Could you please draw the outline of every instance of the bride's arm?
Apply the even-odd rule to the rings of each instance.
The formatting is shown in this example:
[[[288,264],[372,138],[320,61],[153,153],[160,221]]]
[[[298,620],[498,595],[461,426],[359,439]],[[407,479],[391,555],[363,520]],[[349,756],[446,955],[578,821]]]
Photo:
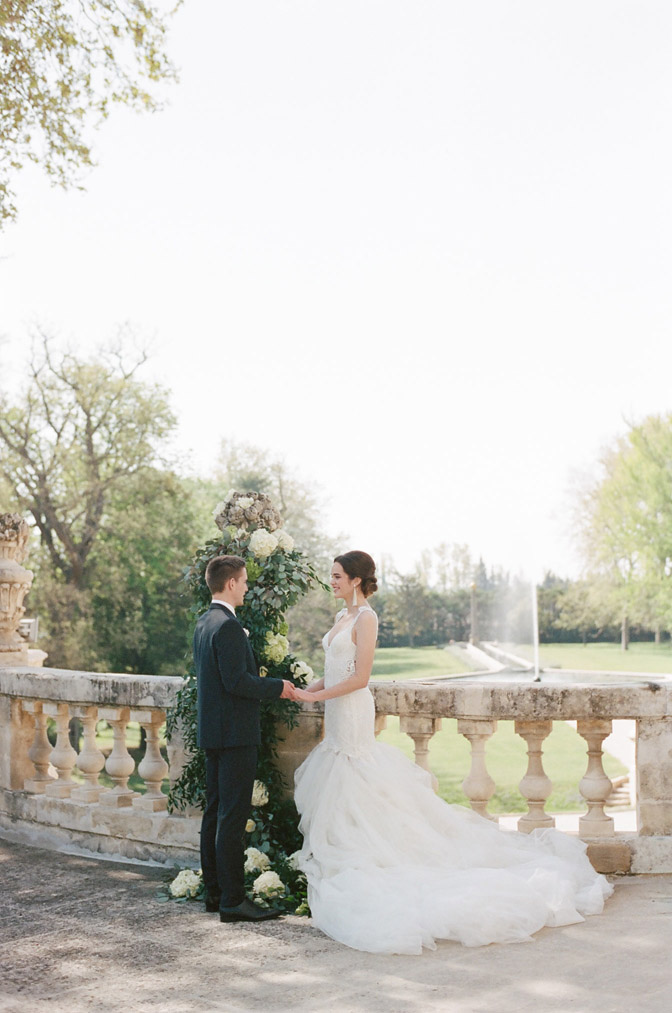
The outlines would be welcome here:
[[[361,614],[357,623],[356,642],[355,673],[329,689],[309,690],[297,690],[297,699],[320,700],[326,700],[346,695],[367,686],[369,681],[372,668],[377,634],[377,621],[375,616],[370,610]],[[300,694],[311,692],[309,697]]]
[[[304,688],[304,692],[313,694],[321,690],[324,686],[324,678],[321,679],[312,682]]]

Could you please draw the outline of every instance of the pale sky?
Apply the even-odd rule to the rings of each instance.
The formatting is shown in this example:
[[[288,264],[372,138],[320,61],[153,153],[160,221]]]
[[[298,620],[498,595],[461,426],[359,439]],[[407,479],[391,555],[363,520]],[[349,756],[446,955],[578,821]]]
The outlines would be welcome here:
[[[224,435],[281,453],[299,475],[318,483],[328,504],[324,528],[349,535],[343,547],[390,555],[403,570],[439,542],[465,542],[489,564],[533,575],[548,566],[563,575],[579,572],[569,522],[574,476],[594,468],[601,448],[646,414],[671,410],[671,324],[672,8],[668,2],[501,0],[311,0],[188,0],[175,20],[170,49],[182,73],[166,110],[149,118],[118,109],[96,137],[97,168],[86,179],[86,192],[62,193],[31,169],[19,179],[20,220],[0,236],[0,327],[17,367],[0,382],[15,383],[35,322],[83,350],[93,349],[127,320],[155,351],[144,375],[170,387],[180,426],[177,446],[205,475]]]

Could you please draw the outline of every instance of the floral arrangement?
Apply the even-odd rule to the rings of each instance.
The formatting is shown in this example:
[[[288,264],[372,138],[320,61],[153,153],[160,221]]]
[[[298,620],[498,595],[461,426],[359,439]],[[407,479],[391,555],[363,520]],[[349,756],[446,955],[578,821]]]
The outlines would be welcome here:
[[[230,491],[212,512],[220,534],[197,551],[183,577],[194,599],[190,611],[195,621],[210,605],[211,596],[203,577],[210,558],[225,553],[245,558],[249,588],[244,604],[235,612],[249,634],[251,646],[261,665],[259,675],[290,680],[297,686],[304,686],[314,677],[311,667],[292,654],[285,612],[313,587],[323,584],[306,556],[297,549],[291,536],[282,528],[282,519],[269,498],[262,493]],[[249,838],[245,866],[246,886],[249,896],[259,903],[271,901],[285,911],[308,913],[305,878],[296,866],[295,857],[303,841],[298,830],[298,815],[292,799],[284,797],[285,784],[274,762],[281,723],[292,729],[300,705],[286,699],[261,703],[262,744],[258,763],[259,781],[255,782],[252,803],[254,812],[246,827]],[[191,757],[171,791],[168,804],[171,811],[196,805],[203,808],[205,801],[205,769],[203,753],[196,747],[196,677],[192,667],[179,694],[177,704],[167,717],[168,736],[180,724],[187,752]],[[181,898],[201,896],[191,888]]]
[[[17,513],[2,513],[0,516],[0,541],[15,543],[18,547],[16,555],[17,562],[21,563],[27,556],[27,547],[30,531],[29,525],[21,515]]]
[[[247,892],[252,895],[257,904],[268,907],[270,903],[300,915],[310,914],[306,899],[307,886],[305,877],[298,867],[298,851],[288,856],[281,851],[276,853],[275,861],[284,878],[274,869],[268,851],[250,846],[245,849],[244,872]],[[167,887],[160,890],[160,898],[164,900],[202,900],[205,893],[201,870],[187,868],[181,870],[169,883]],[[260,781],[255,781],[252,802],[253,807],[261,807],[269,804],[268,788]],[[257,821],[248,819],[245,831],[252,834],[257,828]]]
[[[219,502],[213,512],[215,522],[222,531],[231,526],[245,530],[264,529],[268,532],[272,532],[281,527],[282,523],[280,515],[273,505],[269,497],[264,494],[255,492],[245,493],[230,490],[224,500]]]
[[[199,869],[198,873],[191,869],[183,869],[171,883],[169,888],[172,898],[194,898],[201,892],[202,886],[202,876]]]

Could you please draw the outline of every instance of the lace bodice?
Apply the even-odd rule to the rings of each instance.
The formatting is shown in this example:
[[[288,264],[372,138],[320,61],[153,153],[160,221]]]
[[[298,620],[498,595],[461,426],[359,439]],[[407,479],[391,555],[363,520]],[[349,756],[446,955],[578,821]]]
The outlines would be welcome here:
[[[330,742],[333,746],[354,756],[370,748],[375,741],[374,729],[375,709],[372,696],[368,686],[325,702],[325,740]],[[325,688],[330,688],[355,673],[356,646],[352,638],[352,632],[362,613],[366,611],[376,614],[367,604],[360,607],[352,622],[333,633],[333,628],[323,637],[323,646],[325,653]],[[344,615],[346,610],[342,610],[336,617],[336,624]]]

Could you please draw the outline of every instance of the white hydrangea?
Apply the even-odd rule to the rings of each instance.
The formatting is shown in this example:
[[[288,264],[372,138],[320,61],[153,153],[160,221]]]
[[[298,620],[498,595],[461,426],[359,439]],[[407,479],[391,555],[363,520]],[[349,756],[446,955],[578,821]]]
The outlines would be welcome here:
[[[243,510],[244,510],[251,506],[254,501],[253,498],[254,497],[247,496],[241,497],[237,500],[237,506]]]
[[[265,784],[259,780],[255,780],[253,790],[251,802],[252,806],[258,807],[266,805],[269,800],[268,790]]]
[[[252,534],[250,538],[249,549],[252,554],[258,558],[266,558],[278,547],[278,540],[275,534],[264,528],[258,528]]]
[[[272,871],[265,871],[254,881],[253,886],[254,893],[266,899],[271,899],[282,896],[285,891],[285,886],[276,872]]]
[[[202,880],[200,874],[191,869],[183,869],[171,883],[169,889],[172,896],[176,898],[183,897],[194,898],[198,892],[201,886]]]
[[[285,658],[289,650],[289,642],[286,636],[279,634],[275,634],[270,631],[265,634],[266,645],[264,649],[264,657],[270,662],[276,664],[280,664]]]
[[[299,870],[299,858],[301,854],[300,850],[291,854],[287,859],[287,863],[292,870],[297,871]]]
[[[294,676],[299,678],[304,676],[308,683],[314,679],[314,672],[312,668],[304,662],[298,661],[291,666],[291,671]]]
[[[294,548],[295,543],[293,538],[284,529],[280,529],[273,533],[277,538],[279,547],[284,551],[291,552]]]
[[[244,872],[253,872],[257,871],[261,872],[270,869],[270,860],[266,854],[253,847],[249,847],[244,851],[245,857]]]

